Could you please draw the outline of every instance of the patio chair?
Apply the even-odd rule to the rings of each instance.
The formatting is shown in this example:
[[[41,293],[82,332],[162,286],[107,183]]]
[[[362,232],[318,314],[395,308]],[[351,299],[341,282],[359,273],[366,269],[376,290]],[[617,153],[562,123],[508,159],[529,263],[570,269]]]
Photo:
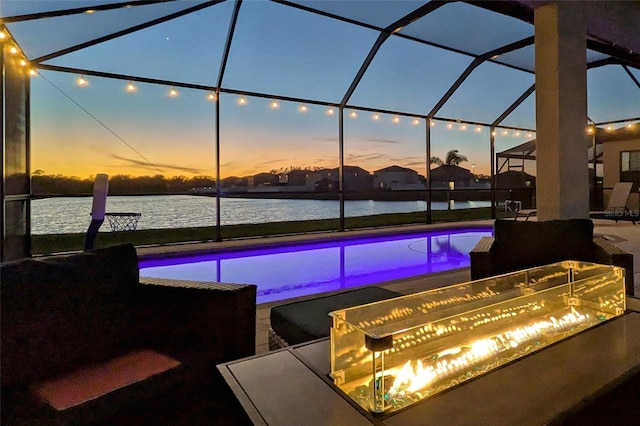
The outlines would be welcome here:
[[[590,212],[590,217],[600,219],[611,219],[616,221],[621,220],[631,220],[634,225],[640,218],[632,214],[626,206],[630,195],[633,183],[629,182],[617,182],[614,186],[605,211],[597,212]],[[525,210],[518,210],[513,220],[518,220],[518,218],[524,218],[527,222],[529,218],[537,215],[537,211],[534,209],[529,209]]]
[[[632,189],[632,182],[619,182],[614,185],[605,211],[601,212],[590,212],[590,217],[600,219],[608,219],[617,221],[620,220],[631,220],[634,225],[638,219],[638,217],[633,215],[626,206]]]

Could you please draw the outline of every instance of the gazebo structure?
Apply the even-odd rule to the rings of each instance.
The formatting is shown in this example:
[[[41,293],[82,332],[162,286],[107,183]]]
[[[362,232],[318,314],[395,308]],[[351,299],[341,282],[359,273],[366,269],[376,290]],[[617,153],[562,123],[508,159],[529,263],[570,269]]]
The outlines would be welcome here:
[[[221,180],[241,173],[232,167],[243,160],[266,164],[292,151],[297,154],[281,161],[327,162],[320,167],[339,170],[340,230],[344,230],[345,164],[364,167],[356,161],[368,161],[370,171],[396,165],[415,168],[427,181],[416,197],[431,201],[430,157],[454,148],[481,159],[487,174],[497,174],[496,153],[514,145],[507,137],[535,136],[537,142],[537,208],[540,219],[587,217],[589,208],[589,147],[583,143],[587,125],[637,125],[640,120],[640,6],[637,2],[461,1],[266,1],[218,0],[160,1],[83,0],[64,2],[3,0],[0,9],[3,132],[2,227],[2,260],[30,256],[32,177],[36,164],[66,164],[71,175],[76,169],[115,174],[127,167],[142,167],[162,173],[171,168],[192,173],[210,172],[216,180],[215,214],[218,231],[221,223]],[[284,108],[295,106],[296,114],[319,113],[334,120],[318,131],[316,123],[302,124]],[[239,107],[253,104],[284,113],[278,118],[262,116],[263,112],[237,113]],[[159,96],[180,99],[181,103],[160,106]],[[463,147],[446,130],[465,132]],[[614,101],[602,87],[615,87]],[[432,220],[428,201],[424,221]],[[212,102],[191,108],[197,99]],[[414,130],[396,130],[408,122]],[[190,160],[176,160],[187,151]],[[132,95],[130,104],[119,97]],[[491,198],[495,216],[496,194]],[[307,142],[299,137],[311,133]]]

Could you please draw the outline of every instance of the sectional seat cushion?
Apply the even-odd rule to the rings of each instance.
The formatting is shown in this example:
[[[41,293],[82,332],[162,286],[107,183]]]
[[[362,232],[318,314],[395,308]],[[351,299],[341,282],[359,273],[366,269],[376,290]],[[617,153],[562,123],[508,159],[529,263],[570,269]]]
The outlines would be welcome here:
[[[289,303],[272,308],[270,314],[271,328],[290,345],[301,343],[330,336],[331,319],[328,314],[332,311],[402,296],[400,293],[374,286],[367,286],[359,289],[303,301]]]

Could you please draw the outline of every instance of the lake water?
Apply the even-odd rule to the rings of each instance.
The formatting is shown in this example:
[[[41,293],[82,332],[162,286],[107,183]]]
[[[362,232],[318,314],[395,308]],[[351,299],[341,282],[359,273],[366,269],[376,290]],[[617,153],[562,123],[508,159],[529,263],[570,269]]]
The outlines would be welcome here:
[[[107,212],[136,212],[141,214],[137,229],[178,228],[216,225],[216,203],[213,197],[182,195],[159,195],[155,196],[110,196],[107,201]],[[339,200],[310,200],[221,198],[221,225],[303,220],[326,219],[339,217]],[[90,222],[91,197],[61,197],[32,200],[31,211],[32,234],[85,233]],[[386,201],[354,200],[345,202],[345,217],[363,216],[390,213],[401,213],[427,210],[425,201]],[[455,209],[490,207],[490,202],[482,201],[455,202]],[[432,210],[446,210],[447,202],[432,202]],[[105,221],[100,232],[110,232],[109,224]]]

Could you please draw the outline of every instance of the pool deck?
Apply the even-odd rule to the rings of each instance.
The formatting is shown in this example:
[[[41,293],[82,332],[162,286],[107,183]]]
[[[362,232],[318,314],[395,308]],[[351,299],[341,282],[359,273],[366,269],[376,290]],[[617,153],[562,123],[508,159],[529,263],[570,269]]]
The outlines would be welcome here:
[[[357,230],[342,233],[334,232],[300,235],[258,238],[209,243],[198,243],[151,247],[138,247],[138,253],[141,259],[158,256],[177,256],[215,251],[221,251],[269,245],[296,244],[303,242],[342,238],[351,238],[363,236],[405,233],[492,226],[493,220],[468,222],[444,223],[430,225],[414,225],[398,227]],[[633,225],[632,222],[594,219],[594,232],[620,248],[634,255],[635,296],[640,296],[640,224]],[[376,285],[404,294],[408,294],[471,280],[469,267],[455,270],[399,280],[395,280]],[[270,326],[270,311],[272,307],[285,303],[317,297],[317,294],[296,298],[257,305],[256,320],[256,354],[268,352],[268,330]]]

